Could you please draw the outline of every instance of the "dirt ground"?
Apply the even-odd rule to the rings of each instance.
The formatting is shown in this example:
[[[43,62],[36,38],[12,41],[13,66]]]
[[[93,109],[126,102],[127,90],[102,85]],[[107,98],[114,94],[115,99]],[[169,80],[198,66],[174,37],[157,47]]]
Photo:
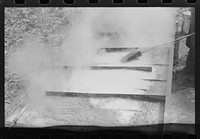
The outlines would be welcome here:
[[[164,106],[159,103],[155,103],[140,101],[136,101],[132,99],[110,98],[92,98],[70,97],[60,97],[50,96],[46,98],[44,106],[31,104],[24,114],[19,118],[18,123],[24,124],[28,126],[37,126],[41,127],[45,126],[68,125],[82,125],[103,126],[127,126],[136,125],[153,124],[157,124],[160,114],[160,107]]]
[[[166,108],[166,114],[165,121],[171,123],[179,123],[194,124],[195,122],[195,75],[191,75],[184,73],[185,61],[186,63],[187,55],[189,49],[186,45],[186,41],[185,39],[181,41],[180,40],[179,49],[179,59],[178,64],[174,66],[174,70],[176,70],[177,71],[173,73],[172,88],[171,98],[169,99],[168,100],[168,104]]]
[[[185,79],[184,79],[187,75],[185,74],[177,73],[177,79],[174,79],[172,85],[172,90],[171,99],[167,100],[169,101],[169,105],[165,108],[166,110],[166,122],[173,123],[181,123],[194,124],[195,122],[195,83],[192,78],[194,77],[189,77]]]

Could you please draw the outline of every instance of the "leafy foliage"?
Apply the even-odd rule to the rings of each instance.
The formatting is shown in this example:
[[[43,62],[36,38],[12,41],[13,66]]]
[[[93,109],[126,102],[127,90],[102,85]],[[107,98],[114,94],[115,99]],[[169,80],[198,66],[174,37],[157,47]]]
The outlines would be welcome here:
[[[60,37],[62,33],[62,28],[67,26],[70,25],[70,18],[74,16],[72,16],[73,11],[71,9],[67,10],[64,11],[63,8],[59,8],[55,7],[56,8],[5,8],[5,20],[4,18],[5,28],[5,82],[4,86],[5,90],[5,100],[9,102],[10,101],[12,101],[15,96],[25,89],[23,88],[24,82],[23,82],[18,78],[16,78],[13,74],[8,71],[7,66],[7,56],[16,48],[21,46],[26,38],[30,38],[36,36],[41,36],[41,37],[47,44],[51,44],[50,47],[57,46],[59,46],[62,40],[62,37]]]

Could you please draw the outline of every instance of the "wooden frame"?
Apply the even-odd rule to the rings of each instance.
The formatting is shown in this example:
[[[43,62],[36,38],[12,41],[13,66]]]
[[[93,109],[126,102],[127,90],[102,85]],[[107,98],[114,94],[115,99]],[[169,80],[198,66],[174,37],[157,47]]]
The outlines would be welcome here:
[[[163,107],[160,107],[159,113],[161,114],[160,116],[159,123],[163,123],[164,122],[164,107],[167,107],[166,106],[168,101],[165,101],[170,98],[171,94],[171,87],[172,79],[173,61],[173,57],[174,47],[169,47],[168,53],[169,57],[168,66],[165,65],[167,69],[168,67],[167,77],[167,81],[163,83],[166,84],[166,91],[165,96],[160,96],[152,95],[154,96],[136,95],[138,94],[134,95],[131,96],[127,94],[122,95],[116,94],[104,95],[86,94],[81,94],[81,95],[77,93],[75,94],[72,92],[67,95],[71,96],[69,95],[74,96],[91,97],[116,97],[129,98],[133,97],[142,100],[147,99],[148,101],[159,102],[165,102],[165,106]],[[20,104],[21,105],[28,103],[25,101],[26,94],[24,93],[19,96],[6,108],[5,113],[5,119],[6,119],[15,112],[17,108]],[[9,122],[6,122],[6,126],[8,126],[12,123]],[[48,92],[47,90],[46,94],[49,95],[50,91]],[[24,124],[19,123],[19,126]],[[21,109],[22,111],[22,108],[18,108]],[[17,113],[20,113],[20,109],[19,112]],[[160,82],[159,79],[158,82]],[[151,91],[153,91],[152,89]],[[162,116],[163,118],[161,118]]]

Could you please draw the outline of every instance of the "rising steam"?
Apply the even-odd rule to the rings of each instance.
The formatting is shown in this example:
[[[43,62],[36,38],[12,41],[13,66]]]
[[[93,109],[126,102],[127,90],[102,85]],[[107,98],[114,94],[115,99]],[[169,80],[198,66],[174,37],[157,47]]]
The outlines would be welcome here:
[[[173,40],[175,29],[175,20],[176,8],[104,8],[77,8],[74,10],[80,10],[79,14],[75,14],[78,18],[73,19],[71,27],[66,31],[64,41],[58,51],[54,51],[49,49],[41,42],[39,37],[26,40],[23,46],[19,47],[12,53],[8,57],[8,70],[27,82],[28,95],[30,100],[35,103],[40,103],[44,102],[43,98],[46,90],[54,90],[63,91],[70,87],[68,84],[73,74],[74,69],[67,69],[62,66],[70,65],[79,67],[87,65],[91,65],[96,54],[97,48],[114,44],[124,46],[140,46],[147,47]],[[120,36],[116,43],[111,43],[108,38],[99,38],[95,37],[95,33],[102,28],[114,28],[118,30]]]

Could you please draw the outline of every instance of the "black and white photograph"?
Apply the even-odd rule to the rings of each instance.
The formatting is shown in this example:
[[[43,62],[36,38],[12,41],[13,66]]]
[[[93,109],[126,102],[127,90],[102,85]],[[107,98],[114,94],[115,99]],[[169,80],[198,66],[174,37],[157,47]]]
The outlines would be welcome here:
[[[170,123],[191,124],[195,124],[195,9],[191,7],[76,7],[6,7],[4,11],[4,36],[5,46],[4,55],[5,70],[4,74],[5,78],[4,84],[5,98],[5,127],[40,127],[63,126],[96,126],[105,127],[138,126],[164,124]]]

